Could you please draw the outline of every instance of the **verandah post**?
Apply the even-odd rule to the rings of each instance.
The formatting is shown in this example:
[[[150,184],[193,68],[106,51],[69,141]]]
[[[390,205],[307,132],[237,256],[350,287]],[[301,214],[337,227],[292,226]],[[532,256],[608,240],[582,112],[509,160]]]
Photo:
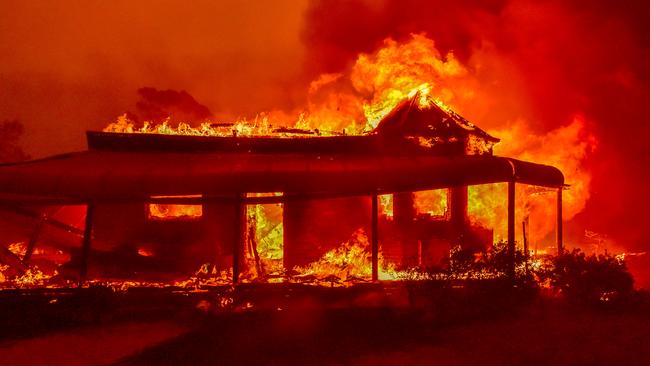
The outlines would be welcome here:
[[[372,219],[371,226],[371,240],[372,262],[372,281],[378,281],[378,197],[377,193],[373,193],[371,197],[372,202],[371,207],[371,215]]]
[[[563,224],[562,201],[563,189],[561,186],[557,191],[557,210],[556,215],[557,219],[556,238],[556,243],[558,252],[558,256],[562,254],[564,249],[563,246]]]
[[[508,224],[507,233],[508,257],[508,274],[514,281],[515,275],[515,185],[515,181],[508,181],[508,188],[507,198],[508,212],[507,216]]]
[[[92,203],[88,203],[87,208],[85,220],[84,233],[81,251],[80,266],[79,282],[79,286],[83,285],[87,278],[88,262],[88,258],[89,258],[92,240],[92,235],[94,216],[95,205]]]

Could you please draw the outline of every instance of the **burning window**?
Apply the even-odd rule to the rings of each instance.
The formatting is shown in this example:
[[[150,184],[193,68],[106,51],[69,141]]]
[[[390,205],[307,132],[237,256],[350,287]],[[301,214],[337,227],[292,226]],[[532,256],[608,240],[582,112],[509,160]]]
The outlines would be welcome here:
[[[249,262],[254,265],[256,277],[262,277],[266,275],[276,275],[284,272],[283,264],[284,246],[283,203],[268,203],[266,204],[251,204],[247,205],[247,210],[246,257]],[[266,192],[262,193],[247,193],[247,197],[279,197],[283,196],[283,192]]]
[[[393,195],[391,194],[387,194],[383,195],[378,196],[380,208],[380,211],[387,219],[392,220],[393,218]]]
[[[447,209],[447,189],[437,189],[435,190],[431,190],[414,192],[414,205],[417,213],[438,217],[445,216]]]
[[[151,203],[146,205],[146,210],[148,219],[153,220],[173,220],[177,219],[186,220],[192,220],[202,217],[203,209],[202,205],[186,204],[173,204]],[[175,196],[175,198],[191,198],[202,197],[198,195],[191,196]],[[151,198],[171,198],[168,196],[157,196]]]

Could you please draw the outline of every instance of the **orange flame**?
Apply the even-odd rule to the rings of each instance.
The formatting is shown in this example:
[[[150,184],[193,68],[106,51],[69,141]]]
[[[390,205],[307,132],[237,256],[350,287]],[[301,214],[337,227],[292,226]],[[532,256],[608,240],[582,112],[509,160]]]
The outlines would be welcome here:
[[[218,123],[208,120],[196,127],[182,122],[173,127],[169,120],[157,125],[146,122],[139,128],[125,116],[118,117],[117,121],[108,125],[104,131],[113,132],[174,134],[216,136],[261,136],[294,137],[296,133],[275,129],[279,126],[286,126],[301,130],[317,131],[315,135],[362,134],[372,130],[384,116],[401,101],[419,92],[421,107],[433,102],[445,110],[454,110],[463,114],[478,108],[484,108],[487,100],[493,99],[489,91],[478,82],[478,66],[469,67],[463,64],[450,53],[443,56],[436,48],[432,40],[423,35],[415,34],[408,41],[400,43],[388,38],[377,52],[370,54],[361,54],[348,72],[322,75],[309,85],[307,106],[299,111],[261,113],[251,120],[241,119],[231,123]],[[587,130],[586,123],[581,117],[577,117],[567,125],[546,133],[537,133],[522,119],[497,129],[489,132],[503,140],[493,148],[496,154],[553,165],[562,170],[570,187],[564,194],[564,218],[568,220],[582,210],[589,196],[590,173],[584,169],[584,161],[598,143]],[[517,222],[529,222],[530,239],[540,241],[554,229],[555,195],[545,190],[518,184],[517,191]],[[469,214],[472,221],[495,230],[495,239],[504,238],[506,225],[505,184],[494,184],[469,187]],[[352,239],[328,254],[320,261],[302,269],[301,273],[340,274],[343,263],[349,264],[340,278],[367,277],[369,272],[366,253],[358,248],[365,248],[367,241],[361,233],[356,233]],[[277,261],[281,254],[281,227],[269,217],[269,212],[257,207],[248,212],[258,226],[255,233],[260,257],[268,261]],[[418,213],[439,216],[445,215],[447,198],[444,190],[415,193],[415,205]],[[392,196],[380,196],[381,209],[389,219],[392,215]]]
[[[153,220],[184,219],[192,219],[199,218],[203,215],[202,209],[202,205],[172,204],[156,204],[152,203],[147,205],[148,218]],[[201,197],[199,196],[180,196],[183,197]],[[157,196],[152,198],[165,198]]]
[[[492,132],[503,140],[495,146],[495,154],[503,155],[525,160],[542,162],[559,168],[565,175],[566,183],[570,186],[563,192],[563,217],[565,221],[572,218],[583,209],[589,196],[590,173],[582,166],[587,155],[596,148],[597,142],[593,136],[587,133],[584,120],[577,116],[571,123],[542,135],[533,134],[524,121],[519,121],[511,128]],[[530,240],[541,240],[555,229],[555,191],[523,185],[517,185],[516,194],[516,222],[520,223],[525,220],[529,222]],[[494,228],[497,240],[505,238],[507,229],[505,218],[507,214],[506,200],[502,199],[506,196],[506,184],[493,184],[469,187],[469,214],[475,221],[485,226]]]

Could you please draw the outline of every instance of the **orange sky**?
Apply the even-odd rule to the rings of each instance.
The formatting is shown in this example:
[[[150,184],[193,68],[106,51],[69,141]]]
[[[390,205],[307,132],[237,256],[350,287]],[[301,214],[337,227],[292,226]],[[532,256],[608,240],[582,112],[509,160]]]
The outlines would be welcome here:
[[[289,105],[302,95],[303,89],[297,91],[293,81],[300,79],[303,51],[300,34],[306,1],[300,0],[247,1],[218,2],[200,0],[189,2],[153,1],[58,1],[54,2],[4,1],[0,3],[0,120],[18,118],[25,124],[24,147],[33,157],[85,148],[84,130],[98,129],[132,106],[136,100],[136,90],[144,85],[163,89],[187,90],[198,100],[218,115],[252,113],[282,104]]]

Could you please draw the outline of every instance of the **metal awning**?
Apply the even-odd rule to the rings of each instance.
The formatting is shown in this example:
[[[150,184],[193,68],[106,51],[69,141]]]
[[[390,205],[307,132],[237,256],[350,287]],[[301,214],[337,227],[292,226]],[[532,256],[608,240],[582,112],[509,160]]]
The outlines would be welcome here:
[[[557,168],[508,158],[491,156],[474,156],[378,155],[293,153],[267,154],[255,153],[115,151],[91,150],[20,163],[0,165],[0,203],[77,203],[101,201],[147,201],[153,196],[176,196],[201,195],[207,199],[229,198],[248,192],[284,192],[286,196],[314,198],[321,197],[359,195],[377,193],[382,194],[511,181],[549,187],[562,187],[565,179]]]

